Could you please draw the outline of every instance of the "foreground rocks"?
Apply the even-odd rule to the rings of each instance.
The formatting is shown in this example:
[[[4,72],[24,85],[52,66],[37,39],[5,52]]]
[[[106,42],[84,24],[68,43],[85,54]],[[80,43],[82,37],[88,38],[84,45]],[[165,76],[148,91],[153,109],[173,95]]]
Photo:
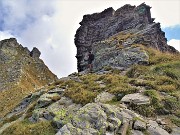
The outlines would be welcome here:
[[[111,132],[115,134],[118,132],[122,122],[122,115],[120,114],[120,110],[112,106],[104,104],[90,103],[80,109],[73,118],[72,117],[71,123],[68,123],[62,127],[56,135],[64,135],[67,133],[79,135],[82,134],[84,135],[89,134],[106,134],[106,132]]]
[[[98,95],[94,103],[89,103],[83,106],[80,104],[73,103],[72,99],[63,96],[64,89],[59,88],[55,88],[48,91],[41,90],[41,91],[35,93],[28,96],[16,107],[14,111],[10,113],[7,117],[10,118],[20,113],[24,113],[24,117],[28,116],[29,121],[34,123],[42,121],[52,121],[53,126],[57,129],[56,135],[100,135],[98,134],[105,135],[113,135],[120,134],[125,135],[130,132],[133,135],[144,135],[144,131],[152,135],[170,135],[167,131],[162,128],[162,122],[157,118],[158,123],[155,121],[147,119],[131,110],[127,109],[127,107],[119,103],[115,105],[108,104],[103,102],[107,102],[111,101],[106,99],[109,97],[112,102],[114,95],[110,94],[111,93],[104,92]],[[106,100],[102,100],[104,96]],[[174,134],[178,132],[174,130]],[[35,106],[32,109],[32,104]],[[28,111],[30,107],[31,112]],[[129,94],[123,97],[129,96]],[[132,101],[136,103],[136,100]],[[137,103],[143,103],[138,101]]]

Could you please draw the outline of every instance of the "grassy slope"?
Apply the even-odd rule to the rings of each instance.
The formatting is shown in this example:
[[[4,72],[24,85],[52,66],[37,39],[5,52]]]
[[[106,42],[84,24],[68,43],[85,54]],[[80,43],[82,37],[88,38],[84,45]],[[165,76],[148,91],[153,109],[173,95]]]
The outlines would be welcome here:
[[[2,133],[2,135],[54,135],[56,132],[54,128],[52,127],[50,122],[48,121],[43,121],[36,123],[31,123],[27,120],[23,120],[25,121],[21,121],[16,123]]]

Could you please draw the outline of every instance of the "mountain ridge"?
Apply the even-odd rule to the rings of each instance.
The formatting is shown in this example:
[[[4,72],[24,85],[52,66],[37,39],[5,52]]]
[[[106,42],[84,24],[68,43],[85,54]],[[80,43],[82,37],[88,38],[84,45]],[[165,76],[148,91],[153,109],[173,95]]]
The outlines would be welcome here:
[[[6,111],[6,115],[0,119],[0,134],[5,135],[22,135],[26,134],[31,135],[100,135],[180,135],[180,57],[180,53],[172,47],[168,46],[165,34],[161,29],[159,23],[154,23],[150,13],[150,6],[143,3],[136,7],[128,4],[114,11],[111,7],[102,12],[84,16],[76,33],[75,38],[75,44],[77,48],[77,57],[78,73],[73,73],[66,77],[58,79],[48,70],[45,72],[45,79],[43,73],[41,76],[46,82],[40,82],[40,86],[35,89],[33,83],[36,85],[42,80],[37,77],[42,71],[38,69],[35,73],[31,73],[34,79],[22,83],[32,91],[25,94],[16,102],[11,108]],[[31,63],[37,64],[39,61],[40,51],[35,47],[32,52],[26,51],[26,57],[30,59]],[[94,55],[93,70],[89,72],[88,62],[85,57],[90,50]],[[7,49],[6,53],[7,58],[2,60],[13,61],[16,55],[16,51]],[[25,62],[29,68],[25,73],[29,73],[38,67],[29,65]],[[15,87],[15,93],[25,89],[25,86],[20,90]],[[10,91],[4,99],[14,92]],[[26,74],[22,77],[28,78]],[[12,39],[15,44],[16,46],[16,41]],[[48,80],[49,76],[53,78]],[[48,71],[50,74],[46,74]]]
[[[12,108],[16,107],[12,104],[14,104],[13,100],[17,102],[21,101],[17,99],[20,97],[22,98],[25,93],[25,95],[30,93],[28,92],[33,92],[34,90],[54,81],[58,78],[53,74],[39,57],[40,56],[40,52],[37,48],[33,48],[31,52],[25,47],[19,44],[15,38],[9,38],[11,39],[7,39],[0,41],[0,64],[1,62],[0,69],[0,90],[1,104],[0,108],[2,114],[6,112],[6,110]],[[8,97],[11,92],[15,95],[10,98]],[[2,116],[1,114],[0,117]]]

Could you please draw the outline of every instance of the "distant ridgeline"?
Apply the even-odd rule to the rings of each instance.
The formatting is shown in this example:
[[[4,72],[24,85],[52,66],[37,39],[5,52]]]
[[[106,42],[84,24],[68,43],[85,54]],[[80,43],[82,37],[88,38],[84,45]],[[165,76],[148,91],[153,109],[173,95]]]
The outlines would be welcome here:
[[[15,38],[9,38],[11,39],[7,39],[0,41],[0,102],[3,101],[0,105],[0,117],[8,110],[10,110],[16,106],[13,105],[16,105],[21,99],[23,97],[33,91],[56,80],[57,79],[56,75],[53,74],[39,57],[41,53],[35,46],[31,52],[25,47],[19,44]]]
[[[100,13],[96,13],[89,15],[84,15],[83,19],[80,23],[81,26],[78,29],[75,36],[75,44],[77,48],[77,53],[76,57],[78,62],[77,61],[78,70],[79,72],[83,71],[87,69],[87,63],[86,56],[88,51],[92,51],[95,56],[95,60],[93,64],[95,70],[100,70],[105,66],[109,66],[122,69],[126,68],[133,64],[138,63],[143,64],[148,62],[148,57],[146,53],[142,52],[140,48],[134,48],[138,45],[143,45],[148,47],[152,47],[163,52],[177,53],[177,50],[167,44],[167,40],[165,37],[165,33],[161,30],[160,23],[155,23],[153,18],[151,18],[150,6],[143,3],[138,6],[132,6],[128,4],[116,10],[116,11],[112,8],[106,9]]]

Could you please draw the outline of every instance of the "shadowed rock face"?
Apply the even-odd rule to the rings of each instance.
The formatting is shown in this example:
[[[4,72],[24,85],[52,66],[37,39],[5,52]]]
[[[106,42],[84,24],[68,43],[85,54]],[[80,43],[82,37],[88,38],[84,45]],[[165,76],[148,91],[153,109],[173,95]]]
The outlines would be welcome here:
[[[87,65],[85,61],[85,57],[86,57],[88,51],[98,52],[95,49],[98,42],[103,41],[108,39],[116,34],[120,33],[129,34],[129,33],[133,34],[135,39],[129,38],[128,40],[126,39],[122,39],[121,44],[125,44],[128,43],[129,45],[138,44],[142,44],[147,46],[152,47],[164,52],[164,51],[173,52],[177,52],[174,48],[167,45],[167,40],[165,37],[165,33],[161,30],[160,25],[161,24],[153,22],[155,18],[151,18],[151,16],[150,7],[144,3],[140,5],[136,7],[137,6],[132,6],[128,4],[116,10],[116,11],[112,8],[105,9],[105,10],[100,13],[96,13],[89,15],[85,15],[84,14],[83,19],[80,23],[81,26],[78,29],[75,36],[75,44],[77,48],[77,55],[76,55],[78,63],[77,62],[79,72],[87,69]],[[129,43],[129,40],[131,40],[131,43]],[[95,55],[95,60],[96,58],[96,53]],[[121,53],[123,52],[118,52]]]

